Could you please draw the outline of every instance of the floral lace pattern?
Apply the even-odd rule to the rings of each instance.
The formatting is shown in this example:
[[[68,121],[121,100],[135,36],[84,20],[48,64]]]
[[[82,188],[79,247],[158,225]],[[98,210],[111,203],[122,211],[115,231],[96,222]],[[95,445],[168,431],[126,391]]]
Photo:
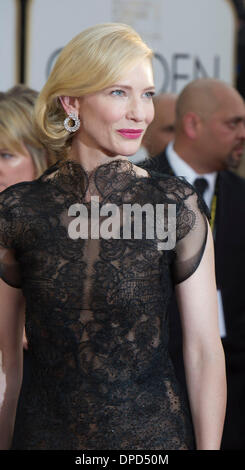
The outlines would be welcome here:
[[[14,449],[126,449],[194,449],[193,432],[188,408],[175,377],[168,351],[168,323],[167,308],[175,283],[187,278],[198,266],[205,246],[207,227],[205,213],[192,186],[178,178],[149,172],[148,176],[139,176],[131,163],[125,160],[115,160],[88,173],[77,162],[65,161],[57,163],[34,182],[20,183],[4,191],[0,196],[0,268],[3,279],[11,285],[22,287],[26,300],[26,329],[32,366],[31,381],[20,404],[21,427],[16,429]],[[157,237],[148,240],[144,229],[142,239],[69,238],[68,233],[68,209],[72,204],[81,203],[87,205],[89,217],[91,196],[98,196],[100,205],[112,203],[121,208],[123,204],[176,204],[177,224],[177,242],[174,249],[165,251],[157,249]]]

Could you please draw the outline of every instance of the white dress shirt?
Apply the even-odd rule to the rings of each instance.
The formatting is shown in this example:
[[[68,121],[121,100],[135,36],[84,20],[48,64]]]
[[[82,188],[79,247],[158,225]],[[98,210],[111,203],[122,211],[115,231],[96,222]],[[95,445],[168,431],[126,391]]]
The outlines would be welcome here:
[[[193,185],[196,178],[201,177],[206,179],[208,183],[208,187],[205,191],[203,196],[206,203],[210,210],[211,207],[212,199],[214,194],[217,175],[217,172],[201,174],[196,173],[194,169],[183,160],[175,151],[173,147],[174,142],[170,142],[166,149],[166,154],[168,162],[173,170],[176,176],[184,176],[189,183]]]

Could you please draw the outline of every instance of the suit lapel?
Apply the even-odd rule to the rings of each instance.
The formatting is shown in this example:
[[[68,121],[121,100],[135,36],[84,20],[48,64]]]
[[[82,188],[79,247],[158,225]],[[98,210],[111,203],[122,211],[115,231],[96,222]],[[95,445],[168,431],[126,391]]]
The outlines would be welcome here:
[[[170,174],[174,175],[173,171],[168,162],[168,161],[165,150],[163,152],[156,156],[152,158],[148,158],[144,161],[137,164],[139,166],[147,170],[150,170],[165,174]]]

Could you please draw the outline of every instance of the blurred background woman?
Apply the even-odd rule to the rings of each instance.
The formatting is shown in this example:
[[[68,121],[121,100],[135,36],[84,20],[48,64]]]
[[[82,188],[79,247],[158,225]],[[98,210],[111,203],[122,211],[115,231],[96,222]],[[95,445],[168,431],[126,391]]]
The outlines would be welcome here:
[[[0,193],[10,186],[23,181],[31,181],[40,176],[54,160],[39,139],[33,125],[33,115],[34,107],[38,94],[38,92],[24,85],[19,84],[4,92],[0,92]],[[30,366],[27,341],[24,329],[23,332],[24,360],[24,377],[22,391],[24,393],[25,386],[28,381],[30,372]],[[20,293],[20,300],[18,305],[19,315],[24,317],[25,309],[25,301],[24,296]],[[0,313],[6,307],[3,298],[0,298]]]
[[[30,181],[40,176],[53,160],[48,154],[46,149],[37,136],[33,124],[33,112],[34,106],[38,93],[24,85],[19,84],[15,86],[6,92],[0,92],[0,192],[11,185],[24,181]]]
[[[39,177],[54,160],[48,153],[46,149],[37,136],[36,130],[33,125],[33,115],[35,102],[38,96],[38,92],[22,84],[18,84],[5,92],[0,92],[0,192],[12,185],[24,181],[30,181]],[[26,339],[24,334],[24,347],[27,347]]]

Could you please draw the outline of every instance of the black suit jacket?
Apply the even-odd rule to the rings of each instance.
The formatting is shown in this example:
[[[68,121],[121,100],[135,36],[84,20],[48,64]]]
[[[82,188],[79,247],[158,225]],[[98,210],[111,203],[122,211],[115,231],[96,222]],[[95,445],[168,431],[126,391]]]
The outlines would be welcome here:
[[[245,448],[245,278],[244,274],[245,266],[245,180],[237,175],[229,171],[221,171],[218,175],[217,204],[215,223],[215,264],[217,288],[221,291],[227,335],[223,340],[223,344],[226,358],[228,393],[227,413],[222,444],[222,449],[238,449]],[[185,380],[182,353],[181,328],[177,304],[174,296],[169,308],[170,330],[170,351],[179,380],[185,385]],[[174,174],[164,152],[153,158],[148,159],[138,165],[144,168],[162,173]]]

